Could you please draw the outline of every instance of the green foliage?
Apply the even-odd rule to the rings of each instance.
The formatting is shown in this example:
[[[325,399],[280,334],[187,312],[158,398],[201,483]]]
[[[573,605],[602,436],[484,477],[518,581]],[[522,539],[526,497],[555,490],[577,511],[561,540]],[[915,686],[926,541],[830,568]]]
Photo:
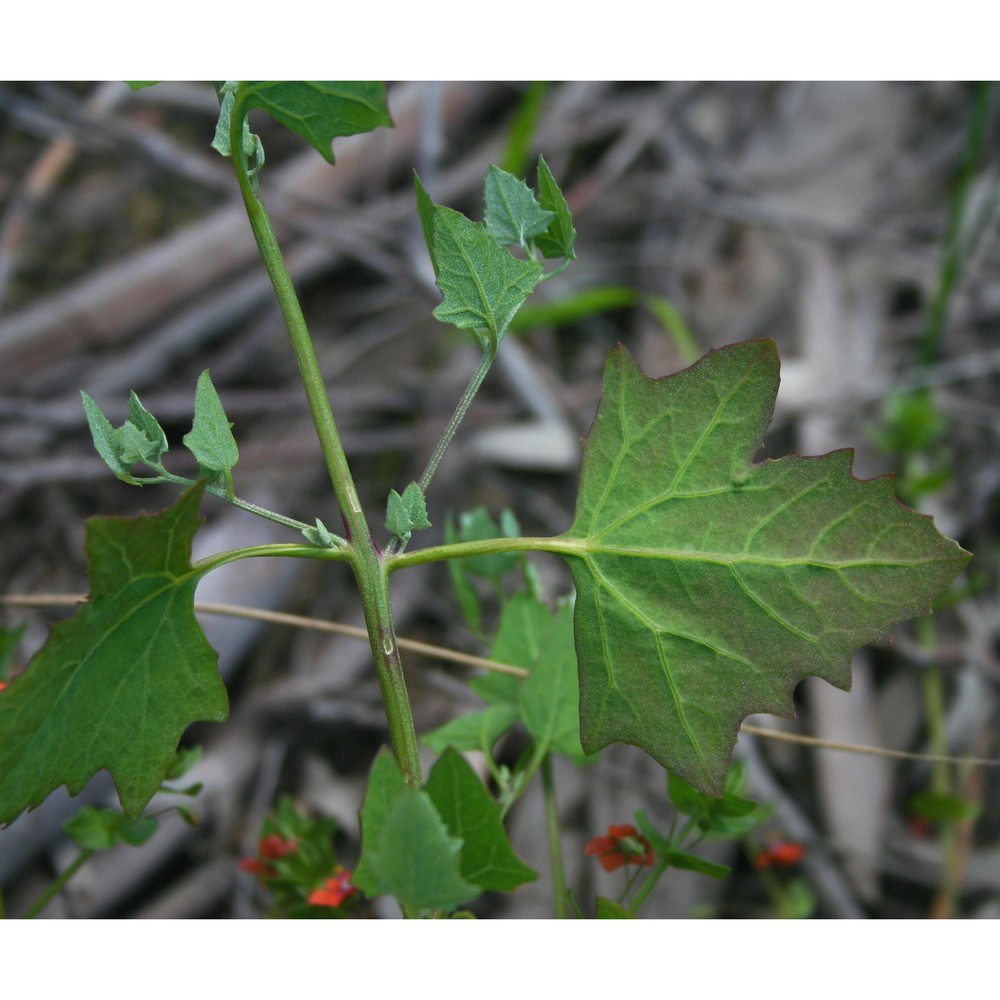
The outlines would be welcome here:
[[[553,218],[545,231],[537,237],[536,245],[546,258],[576,259],[575,244],[577,234],[572,221],[572,216],[565,198],[543,158],[540,155],[538,163],[538,179],[541,207],[552,213]]]
[[[936,531],[931,520],[901,506],[893,497],[891,477],[860,482],[851,475],[852,452],[846,450],[815,458],[794,457],[752,465],[770,418],[778,382],[778,361],[773,341],[757,341],[716,350],[692,367],[666,379],[648,379],[621,346],[612,352],[605,373],[604,394],[586,445],[575,521],[563,538],[577,590],[576,631],[581,680],[581,727],[584,750],[593,753],[614,740],[639,745],[675,774],[707,793],[720,794],[741,720],[758,711],[791,717],[793,687],[811,673],[843,689],[850,685],[850,656],[857,647],[884,637],[893,624],[921,612],[963,567],[969,555]]]
[[[513,316],[527,298],[542,275],[542,264],[516,259],[480,224],[471,221],[455,210],[433,203],[415,174],[418,208],[435,275],[444,300],[434,311],[434,316],[440,320],[472,332],[486,353],[494,354]]]
[[[222,721],[227,715],[227,695],[216,669],[217,656],[207,643],[193,613],[194,594],[199,575],[190,564],[190,543],[199,523],[198,506],[202,490],[199,486],[182,495],[166,512],[129,518],[94,518],[87,525],[90,596],[71,619],[54,625],[45,646],[0,698],[0,822],[10,823],[25,809],[36,805],[62,783],[75,795],[103,767],[110,771],[127,815],[136,818],[159,787],[173,759],[182,732],[194,721]]]
[[[77,845],[84,849],[93,850],[109,849],[119,843],[125,843],[134,846],[142,846],[158,829],[158,822],[154,817],[142,816],[134,819],[114,810],[85,806],[72,818],[63,824],[63,829]]]
[[[484,224],[486,229],[500,244],[520,246],[527,254],[535,238],[545,233],[555,216],[554,212],[544,210],[524,181],[492,164],[485,183],[485,207]]]
[[[634,919],[633,915],[624,907],[618,903],[605,897],[597,896],[596,905],[595,919]]]
[[[460,869],[462,878],[484,890],[511,891],[520,885],[536,879],[538,875],[515,855],[503,826],[500,808],[463,757],[453,749],[448,749],[435,765],[426,783],[426,791],[451,834],[462,839]]]
[[[328,548],[334,546],[334,537],[319,518],[315,518],[315,527],[308,526],[302,530],[302,534],[310,544],[320,548]]]
[[[453,909],[477,896],[481,890],[462,877],[460,866],[461,839],[450,834],[427,792],[409,786],[388,752],[383,749],[374,762],[361,815],[362,835],[362,854],[352,881],[369,897],[387,893],[395,897],[405,911],[420,912]]]
[[[440,754],[450,747],[463,751],[479,751],[491,758],[493,748],[499,737],[518,721],[520,714],[518,706],[505,704],[495,706],[479,711],[464,714],[453,719],[423,737],[423,743]]]
[[[183,443],[194,456],[203,472],[210,481],[222,477],[225,481],[229,495],[233,496],[232,470],[239,458],[238,447],[231,431],[232,423],[228,421],[220,399],[211,380],[210,373],[206,370],[199,376],[195,397],[193,429],[184,436]]]

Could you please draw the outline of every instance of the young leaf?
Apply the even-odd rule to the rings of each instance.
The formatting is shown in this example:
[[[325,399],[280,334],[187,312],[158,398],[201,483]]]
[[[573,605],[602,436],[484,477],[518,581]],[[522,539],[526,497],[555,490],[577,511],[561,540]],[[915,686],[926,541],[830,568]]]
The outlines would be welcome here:
[[[306,81],[302,82],[242,82],[239,88],[239,99],[245,102],[244,107],[261,109],[304,139],[332,165],[335,161],[331,145],[335,138],[371,131],[380,126],[393,126],[386,102],[385,84],[378,82],[342,82]]]
[[[126,843],[132,846],[142,846],[158,829],[158,820],[151,816],[144,816],[133,819],[111,809],[99,809],[86,805],[73,817],[61,826],[77,845],[84,849],[97,850],[109,849],[119,843]]]
[[[303,529],[301,533],[309,543],[321,548],[328,548],[333,546],[333,536],[319,518],[315,519],[315,527],[310,526]]]
[[[527,250],[528,243],[540,234],[545,232],[555,217],[554,213],[543,209],[524,181],[492,164],[485,183],[485,229],[502,245],[517,245]]]
[[[500,807],[487,791],[466,760],[455,749],[448,749],[434,766],[426,784],[426,791],[451,834],[462,839],[460,870],[462,878],[486,890],[510,892],[518,886],[536,879],[538,874],[523,863],[514,853],[502,823]]]
[[[408,540],[414,530],[422,530],[432,527],[427,515],[425,496],[417,482],[411,482],[401,495],[395,490],[391,491],[388,498],[385,526],[391,534],[404,540]]]
[[[553,218],[546,230],[536,238],[536,245],[546,258],[556,258],[577,259],[574,248],[577,234],[572,222],[572,215],[561,191],[544,159],[539,156],[537,176],[541,207],[553,213]]]
[[[473,332],[485,351],[495,352],[513,316],[531,292],[542,274],[542,264],[515,259],[482,225],[474,223],[458,212],[432,202],[415,174],[419,211],[436,278],[444,300],[434,311],[435,318]]]
[[[232,470],[239,458],[238,448],[231,431],[232,424],[228,420],[210,377],[209,370],[205,370],[198,378],[195,398],[193,429],[183,437],[183,443],[192,453],[204,471],[225,477],[230,493],[232,489]]]
[[[119,479],[131,484],[138,484],[130,472],[131,463],[125,460],[121,429],[114,428],[95,401],[85,392],[81,390],[81,397],[96,450],[111,470]]]
[[[198,509],[202,488],[196,485],[162,513],[125,518],[94,518],[87,525],[90,597],[69,620],[54,625],[42,650],[0,696],[0,823],[10,823],[24,810],[35,806],[61,784],[75,796],[98,770],[106,768],[114,779],[124,811],[135,818],[158,789],[172,763],[182,733],[194,721],[222,721],[227,715],[227,694],[217,671],[217,656],[207,642],[193,614],[194,595],[198,577],[190,563],[191,540],[200,521]]]
[[[129,397],[129,422],[142,432],[153,446],[152,455],[157,458],[168,451],[169,447],[165,432],[154,416],[145,409],[135,392],[131,391]]]
[[[618,903],[605,897],[598,896],[596,902],[595,919],[635,919],[633,915],[628,910]]]
[[[388,751],[382,751],[374,762],[361,815],[362,835],[362,856],[352,878],[352,883],[370,897],[388,892],[406,909],[423,910],[452,909],[478,895],[480,890],[462,878],[459,869],[462,841],[451,836],[426,792],[409,787]]]
[[[851,475],[852,452],[845,450],[814,458],[791,457],[752,465],[769,421],[778,384],[778,357],[772,341],[756,341],[715,350],[690,368],[666,379],[648,379],[621,346],[612,352],[606,369],[603,397],[586,444],[575,520],[563,538],[578,594],[575,615],[581,682],[581,729],[584,750],[593,753],[614,740],[637,745],[695,787],[710,794],[722,793],[727,764],[743,717],[760,712],[793,716],[792,692],[799,681],[812,673],[845,690],[850,686],[850,655],[860,646],[884,637],[893,624],[929,609],[931,601],[960,571],[970,556],[935,530],[932,520],[902,506],[893,496],[891,476],[861,482]]]

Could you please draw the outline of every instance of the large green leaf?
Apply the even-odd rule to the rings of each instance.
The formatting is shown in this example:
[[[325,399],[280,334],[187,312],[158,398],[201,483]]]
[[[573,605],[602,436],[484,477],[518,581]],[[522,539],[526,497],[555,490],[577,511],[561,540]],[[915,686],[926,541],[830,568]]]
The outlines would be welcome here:
[[[138,816],[160,785],[172,763],[182,733],[193,721],[223,721],[228,711],[226,691],[217,671],[217,656],[207,642],[192,612],[198,575],[190,566],[190,542],[200,521],[198,510],[201,486],[188,491],[163,513],[125,518],[93,518],[86,529],[91,595],[70,620],[56,624],[38,655],[0,696],[0,822],[8,823],[64,783],[76,795],[97,771],[106,768],[114,779],[123,808],[130,817]]]
[[[246,106],[260,108],[303,138],[332,164],[334,160],[332,142],[335,138],[371,131],[379,126],[392,126],[392,121],[386,103],[385,85],[379,82],[339,82],[307,81],[303,82],[244,82],[240,84],[239,93]]]
[[[523,863],[513,851],[502,823],[500,807],[485,788],[464,757],[454,749],[448,749],[435,765],[426,784],[426,791],[451,834],[462,839],[460,866],[462,878],[486,890],[509,892],[518,886],[536,879],[538,874]]]
[[[542,273],[542,265],[538,262],[515,259],[481,224],[472,222],[458,211],[433,203],[415,175],[418,209],[436,278],[444,300],[433,312],[439,320],[473,332],[485,350],[495,351],[513,316],[533,290]]]
[[[581,731],[584,750],[593,753],[614,740],[637,745],[698,789],[720,795],[741,719],[758,711],[791,717],[793,688],[807,675],[816,675],[845,690],[849,688],[851,655],[859,646],[885,637],[893,624],[923,612],[964,566],[969,554],[937,532],[931,519],[902,506],[894,497],[891,475],[863,482],[851,476],[853,452],[845,450],[814,458],[790,457],[755,465],[752,461],[769,423],[780,375],[774,342],[756,341],[715,350],[690,368],[666,379],[649,379],[621,346],[611,353],[605,373],[603,397],[586,444],[575,520],[562,539],[577,589],[575,627],[581,679]]]

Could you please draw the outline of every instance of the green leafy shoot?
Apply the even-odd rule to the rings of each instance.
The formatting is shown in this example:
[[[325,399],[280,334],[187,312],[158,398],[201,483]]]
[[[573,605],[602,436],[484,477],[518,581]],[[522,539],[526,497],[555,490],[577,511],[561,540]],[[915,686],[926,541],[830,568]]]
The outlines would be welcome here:
[[[239,86],[238,81],[226,81],[219,90],[220,102],[220,111],[216,126],[215,136],[211,145],[221,156],[232,157],[231,125]],[[248,121],[244,118],[242,125],[241,138],[242,154],[250,166],[251,177],[264,166],[265,154],[262,144],[258,136],[250,132]]]
[[[63,824],[62,828],[73,841],[83,849],[92,851],[109,849],[119,843],[140,846],[149,840],[158,828],[158,820],[154,817],[144,815],[134,819],[112,809],[99,809],[86,805],[73,817]]]
[[[388,498],[385,526],[390,533],[404,542],[408,541],[413,531],[427,529],[432,526],[428,518],[424,494],[417,482],[411,482],[401,495],[395,490],[391,491]]]
[[[320,548],[327,548],[334,547],[336,543],[332,534],[320,519],[316,517],[315,522],[315,527],[309,526],[303,529],[301,533],[309,543]]]
[[[414,175],[419,214],[437,282],[444,300],[434,311],[434,317],[473,333],[485,353],[493,357],[513,316],[528,297],[542,275],[542,264],[535,262],[516,259],[480,224],[471,221],[455,210],[433,203],[416,175]]]
[[[228,421],[221,402],[210,377],[209,370],[204,370],[198,380],[195,398],[193,429],[183,437],[183,443],[194,456],[203,472],[210,481],[223,477],[230,499],[234,496],[232,470],[239,458],[238,447],[231,431],[232,423]]]
[[[168,451],[168,443],[163,429],[152,415],[143,406],[134,392],[129,395],[129,417],[121,428],[114,428],[97,404],[86,392],[81,391],[81,396],[95,448],[116,477],[132,485],[143,485],[132,475],[131,468],[138,463],[143,463],[158,471],[162,471],[161,456]]]

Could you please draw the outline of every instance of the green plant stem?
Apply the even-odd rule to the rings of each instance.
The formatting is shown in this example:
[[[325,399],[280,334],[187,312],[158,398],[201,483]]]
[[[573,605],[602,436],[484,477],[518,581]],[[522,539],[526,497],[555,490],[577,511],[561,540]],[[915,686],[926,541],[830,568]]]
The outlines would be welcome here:
[[[554,918],[559,919],[566,919],[568,915],[567,887],[554,782],[551,754],[546,753],[541,764],[542,784],[545,803],[546,821],[552,877]]]
[[[555,537],[503,537],[432,546],[409,553],[394,555],[386,559],[390,571],[428,563],[503,553],[526,551],[543,551],[565,556],[578,556],[587,554],[586,543],[580,540]]]
[[[39,898],[24,914],[24,919],[33,919],[41,913],[52,899],[56,896],[83,866],[95,852],[91,849],[83,849],[70,865],[60,874]]]
[[[628,908],[628,912],[632,915],[636,915],[662,876],[670,866],[668,861],[661,859],[656,863],[652,871],[640,887]]]
[[[265,209],[255,177],[251,180],[241,141],[243,122],[248,109],[238,92],[232,112],[230,137],[233,161],[253,234],[276,294],[287,327],[334,493],[343,517],[349,544],[345,546],[361,597],[374,660],[387,716],[391,746],[397,763],[408,783],[415,787],[423,786],[417,740],[392,621],[387,572],[373,541],[339,435],[316,354],[295,290]]]
[[[478,365],[436,446],[418,482],[421,491],[424,495],[443,457],[488,373],[495,358],[495,351],[485,351]],[[404,549],[406,543],[397,537],[393,537],[385,549],[386,556],[392,556]]]
[[[219,486],[210,483],[205,486],[205,491],[241,509],[281,525],[300,531],[311,529],[315,526],[310,525],[260,506],[230,494]],[[159,466],[159,476],[146,478],[138,476],[137,481],[140,485],[154,485],[163,482],[168,482],[190,488],[195,485],[196,480],[174,474]],[[341,546],[346,544],[345,540],[336,535],[331,535],[334,545]]]

